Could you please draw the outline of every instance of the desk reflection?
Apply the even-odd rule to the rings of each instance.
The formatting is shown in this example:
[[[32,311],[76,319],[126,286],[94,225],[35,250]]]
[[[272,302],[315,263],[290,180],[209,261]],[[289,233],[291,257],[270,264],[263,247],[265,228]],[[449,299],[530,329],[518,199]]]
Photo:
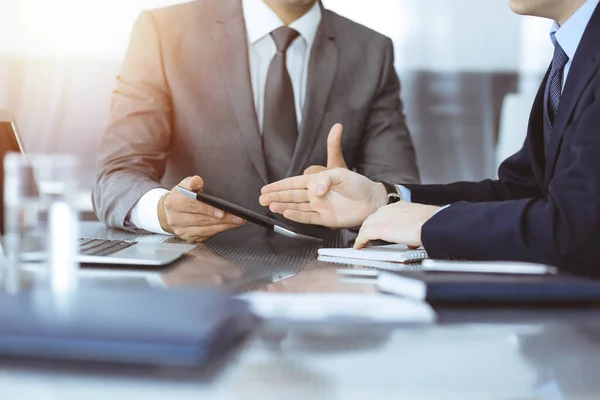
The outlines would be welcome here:
[[[600,381],[598,377],[598,367],[600,360],[600,325],[588,325],[574,326],[562,324],[544,326],[538,333],[518,336],[519,349],[524,359],[537,371],[537,377],[534,389],[537,398],[544,400],[577,400],[596,399],[600,398]]]
[[[160,274],[162,281],[167,288],[174,288],[195,286],[204,287],[217,287],[234,292],[241,292],[267,290],[269,285],[297,275],[307,268],[312,269],[316,259],[318,247],[311,243],[276,237],[252,236],[247,236],[230,240],[212,240],[199,245],[182,260]]]
[[[204,244],[198,245],[185,259],[162,273],[161,278],[166,288],[175,288],[195,286],[202,287],[217,287],[234,292],[246,292],[250,291],[322,293],[326,292],[365,293],[376,293],[375,285],[359,281],[355,283],[341,280],[334,265],[317,261],[318,246],[305,242],[276,237],[247,236],[233,240],[211,240]],[[340,241],[334,244],[340,247]]]
[[[244,270],[242,266],[213,254],[209,250],[203,249],[196,249],[190,254],[189,261],[183,262],[176,267],[169,270],[160,276],[166,288],[178,288],[198,286],[203,287],[220,287],[231,281],[243,278],[244,274]]]
[[[170,289],[196,287],[203,288],[219,288],[236,293],[255,291],[303,291],[308,292],[329,291],[361,292],[365,289],[347,284],[340,285],[335,274],[335,266],[316,262],[318,247],[347,247],[357,234],[344,230],[336,231],[320,245],[310,241],[296,240],[277,235],[262,229],[236,229],[228,235],[218,235],[199,245],[182,259],[167,267],[158,269],[123,266],[106,267],[101,265],[85,266],[80,277],[88,284],[134,285],[147,284]],[[158,242],[181,243],[179,238],[126,232],[107,228],[99,223],[83,223],[81,227],[82,236],[146,242]],[[280,285],[272,286],[279,282],[285,282]]]
[[[337,267],[334,265],[314,260],[306,264],[305,268],[296,275],[268,285],[266,287],[267,292],[282,293],[364,293],[378,293],[374,283],[365,283],[361,280],[357,280],[353,282],[349,279],[342,279],[337,272]]]

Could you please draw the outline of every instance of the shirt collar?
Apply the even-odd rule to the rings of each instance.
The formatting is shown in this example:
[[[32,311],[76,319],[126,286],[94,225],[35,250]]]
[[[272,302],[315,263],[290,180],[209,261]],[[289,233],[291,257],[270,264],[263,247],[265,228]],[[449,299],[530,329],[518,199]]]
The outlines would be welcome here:
[[[579,45],[589,22],[596,8],[600,2],[600,0],[588,0],[561,26],[555,21],[551,30],[551,35],[554,35],[556,41],[558,42],[569,58],[569,60],[573,60]]]
[[[285,25],[274,11],[262,0],[243,0],[242,6],[246,25],[248,40],[250,44],[254,44],[275,30]],[[315,39],[318,28],[322,18],[321,7],[318,0],[313,7],[303,16],[288,26],[299,32],[306,42],[310,49]]]

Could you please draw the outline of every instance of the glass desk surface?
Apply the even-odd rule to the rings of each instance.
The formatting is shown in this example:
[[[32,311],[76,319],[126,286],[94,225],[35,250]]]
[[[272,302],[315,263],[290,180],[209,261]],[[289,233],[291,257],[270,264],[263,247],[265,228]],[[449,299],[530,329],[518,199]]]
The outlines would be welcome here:
[[[514,309],[454,308],[437,308],[438,324],[423,326],[303,325],[297,324],[288,326],[264,324],[229,360],[208,376],[174,374],[169,371],[113,371],[90,367],[54,366],[37,367],[0,364],[0,398],[70,399],[141,398],[282,399],[524,399],[599,399],[600,392],[600,307],[571,309],[531,308]],[[316,261],[316,247],[298,242],[253,234],[225,240],[214,239],[198,247],[175,265],[159,270],[110,270],[88,269],[83,278],[83,285],[151,285],[160,288],[200,287],[221,288],[240,293],[249,291],[309,293],[338,292],[373,294],[378,292],[373,284],[364,280],[355,282],[340,279],[335,266]],[[108,230],[99,224],[87,223],[81,231],[85,236],[135,239],[131,234]],[[163,236],[136,237],[142,241],[165,240]],[[345,244],[343,238],[337,238],[328,246]]]

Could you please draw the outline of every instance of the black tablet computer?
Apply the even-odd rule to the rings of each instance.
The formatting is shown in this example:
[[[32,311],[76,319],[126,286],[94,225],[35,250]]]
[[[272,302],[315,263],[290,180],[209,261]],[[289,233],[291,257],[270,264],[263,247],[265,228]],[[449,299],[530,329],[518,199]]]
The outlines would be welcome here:
[[[269,229],[278,234],[292,238],[322,242],[324,239],[301,232],[297,229],[279,221],[256,212],[245,208],[222,199],[201,193],[197,193],[181,187],[177,185],[176,189],[179,193],[185,196],[196,200],[208,205],[244,219],[248,221]]]

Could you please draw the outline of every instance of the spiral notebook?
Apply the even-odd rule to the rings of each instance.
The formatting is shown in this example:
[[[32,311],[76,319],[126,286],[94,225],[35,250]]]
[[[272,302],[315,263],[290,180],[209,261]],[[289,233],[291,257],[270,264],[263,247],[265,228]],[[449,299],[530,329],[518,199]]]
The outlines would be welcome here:
[[[416,263],[428,258],[427,252],[422,249],[413,250],[404,245],[393,244],[393,245],[376,246],[358,250],[351,248],[328,248],[318,249],[319,261],[342,264],[359,265],[382,269],[395,269],[399,264]]]

